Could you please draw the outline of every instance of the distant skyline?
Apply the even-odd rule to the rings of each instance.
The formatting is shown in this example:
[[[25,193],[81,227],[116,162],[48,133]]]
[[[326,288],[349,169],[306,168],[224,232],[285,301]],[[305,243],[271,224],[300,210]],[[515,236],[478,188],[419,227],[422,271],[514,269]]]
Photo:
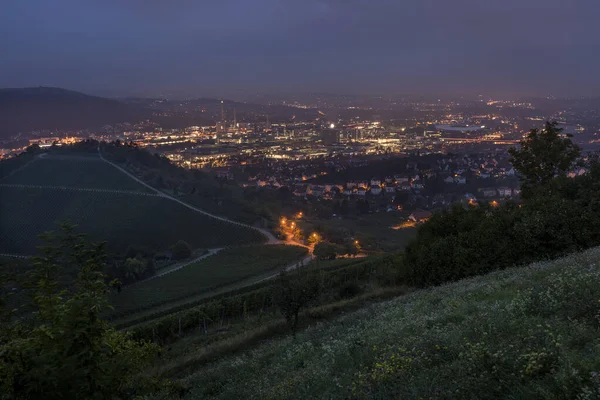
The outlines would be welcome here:
[[[588,0],[225,0],[216,1],[190,0],[20,0],[4,3],[0,17],[0,87],[54,86],[105,96],[163,96],[178,97],[231,96],[235,93],[263,93],[324,92],[358,94],[473,96],[479,94],[501,97],[536,96],[600,96],[600,0]]]

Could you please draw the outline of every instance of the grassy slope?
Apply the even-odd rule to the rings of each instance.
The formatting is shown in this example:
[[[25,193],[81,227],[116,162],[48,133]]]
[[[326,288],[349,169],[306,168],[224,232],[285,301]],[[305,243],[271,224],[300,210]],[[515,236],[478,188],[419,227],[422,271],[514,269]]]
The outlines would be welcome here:
[[[192,388],[187,398],[301,399],[316,398],[575,398],[599,398],[600,389],[600,247],[551,262],[534,264],[524,268],[514,268],[412,294],[366,308],[328,323],[316,325],[299,334],[296,340],[288,337],[207,366],[185,380]]]
[[[167,249],[179,239],[186,240],[194,248],[209,248],[240,244],[259,243],[265,240],[261,234],[251,229],[226,223],[193,211],[168,199],[104,191],[98,192],[84,192],[67,189],[0,187],[0,214],[3,218],[0,227],[0,253],[34,254],[37,245],[42,244],[36,236],[44,231],[57,229],[56,222],[68,220],[79,225],[79,231],[88,233],[93,240],[107,240],[110,250],[122,251],[129,245],[143,245],[159,250]],[[47,159],[39,159],[12,175],[0,180],[1,184],[18,184],[125,190],[148,192],[146,188],[111,166],[96,159],[86,161],[79,157],[53,158],[49,155]]]
[[[299,246],[279,245],[269,245],[267,246],[251,246],[225,249],[214,255],[162,277],[124,288],[122,292],[111,297],[111,302],[115,308],[115,313],[124,313],[165,303],[175,301],[196,294],[209,291],[218,286],[234,282],[269,271],[282,269],[297,261],[307,254],[307,249]]]
[[[122,190],[130,190],[147,193],[152,191],[140,184],[110,165],[102,161],[98,156],[80,157],[64,157],[60,158],[51,155],[36,160],[26,167],[3,179],[0,183],[5,184],[17,184],[74,187],[83,188],[92,188]]]

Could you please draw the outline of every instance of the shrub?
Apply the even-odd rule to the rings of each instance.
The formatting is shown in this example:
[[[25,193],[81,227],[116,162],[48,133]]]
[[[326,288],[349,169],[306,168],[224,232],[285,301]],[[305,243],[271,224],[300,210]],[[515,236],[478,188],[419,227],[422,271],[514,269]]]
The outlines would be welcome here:
[[[339,296],[342,298],[352,298],[357,296],[362,293],[362,288],[355,282],[349,282],[340,287],[339,292]]]
[[[171,248],[172,253],[175,260],[183,260],[188,258],[192,256],[192,252],[191,248],[188,243],[182,240],[179,240],[178,242],[174,244]]]

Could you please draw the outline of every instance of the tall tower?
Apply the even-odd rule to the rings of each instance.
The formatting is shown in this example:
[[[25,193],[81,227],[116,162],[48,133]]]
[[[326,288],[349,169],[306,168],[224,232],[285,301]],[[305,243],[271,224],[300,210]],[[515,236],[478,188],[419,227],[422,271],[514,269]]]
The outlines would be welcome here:
[[[234,108],[233,126],[234,130],[237,130],[237,121],[236,108]]]
[[[269,114],[267,114],[266,117],[266,129],[269,130],[271,129],[270,119],[269,118]]]
[[[224,102],[225,101],[221,100],[221,129],[224,129],[225,123],[225,117],[224,106]]]

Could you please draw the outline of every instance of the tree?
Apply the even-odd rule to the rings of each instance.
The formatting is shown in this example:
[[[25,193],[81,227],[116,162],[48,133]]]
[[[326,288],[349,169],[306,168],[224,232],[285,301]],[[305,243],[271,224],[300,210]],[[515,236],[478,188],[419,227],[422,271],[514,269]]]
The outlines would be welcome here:
[[[346,254],[353,256],[359,254],[359,246],[357,241],[349,241],[344,244],[344,250]]]
[[[315,245],[314,251],[314,255],[321,259],[335,259],[337,254],[337,247],[335,244],[327,242],[320,242]]]
[[[58,235],[52,233],[45,235],[47,245],[42,248],[43,255],[34,258],[34,268],[23,282],[30,300],[25,309],[31,311],[26,319],[14,317],[4,320],[0,332],[0,397],[14,399],[123,399],[152,392],[158,388],[158,381],[141,372],[157,354],[158,348],[155,344],[133,341],[127,333],[115,331],[101,316],[110,308],[107,297],[109,289],[102,271],[106,257],[102,244],[91,244],[85,241],[83,236],[74,232],[73,226],[64,224]],[[63,268],[78,266],[78,276],[72,284],[65,286],[59,280]]]
[[[123,267],[124,271],[123,272],[123,276],[127,282],[134,282],[142,278],[146,275],[146,262],[143,261],[137,258],[129,258],[125,260]]]
[[[573,167],[580,156],[580,148],[572,142],[570,134],[562,138],[561,133],[562,129],[557,127],[557,122],[547,122],[544,130],[532,129],[524,140],[520,141],[520,149],[513,148],[509,149],[512,165],[519,174],[522,182],[523,195],[526,197],[530,195],[532,190],[538,187],[547,185],[554,177],[563,176]]]
[[[182,260],[191,257],[192,253],[191,247],[190,247],[188,243],[182,240],[179,240],[178,242],[174,244],[171,248],[171,250],[173,254],[173,258],[176,260]]]
[[[283,314],[295,337],[298,325],[299,314],[300,310],[307,307],[318,298],[321,291],[321,281],[316,270],[308,267],[300,267],[290,272],[282,271],[279,277],[279,282],[274,288],[274,297],[281,312]]]

